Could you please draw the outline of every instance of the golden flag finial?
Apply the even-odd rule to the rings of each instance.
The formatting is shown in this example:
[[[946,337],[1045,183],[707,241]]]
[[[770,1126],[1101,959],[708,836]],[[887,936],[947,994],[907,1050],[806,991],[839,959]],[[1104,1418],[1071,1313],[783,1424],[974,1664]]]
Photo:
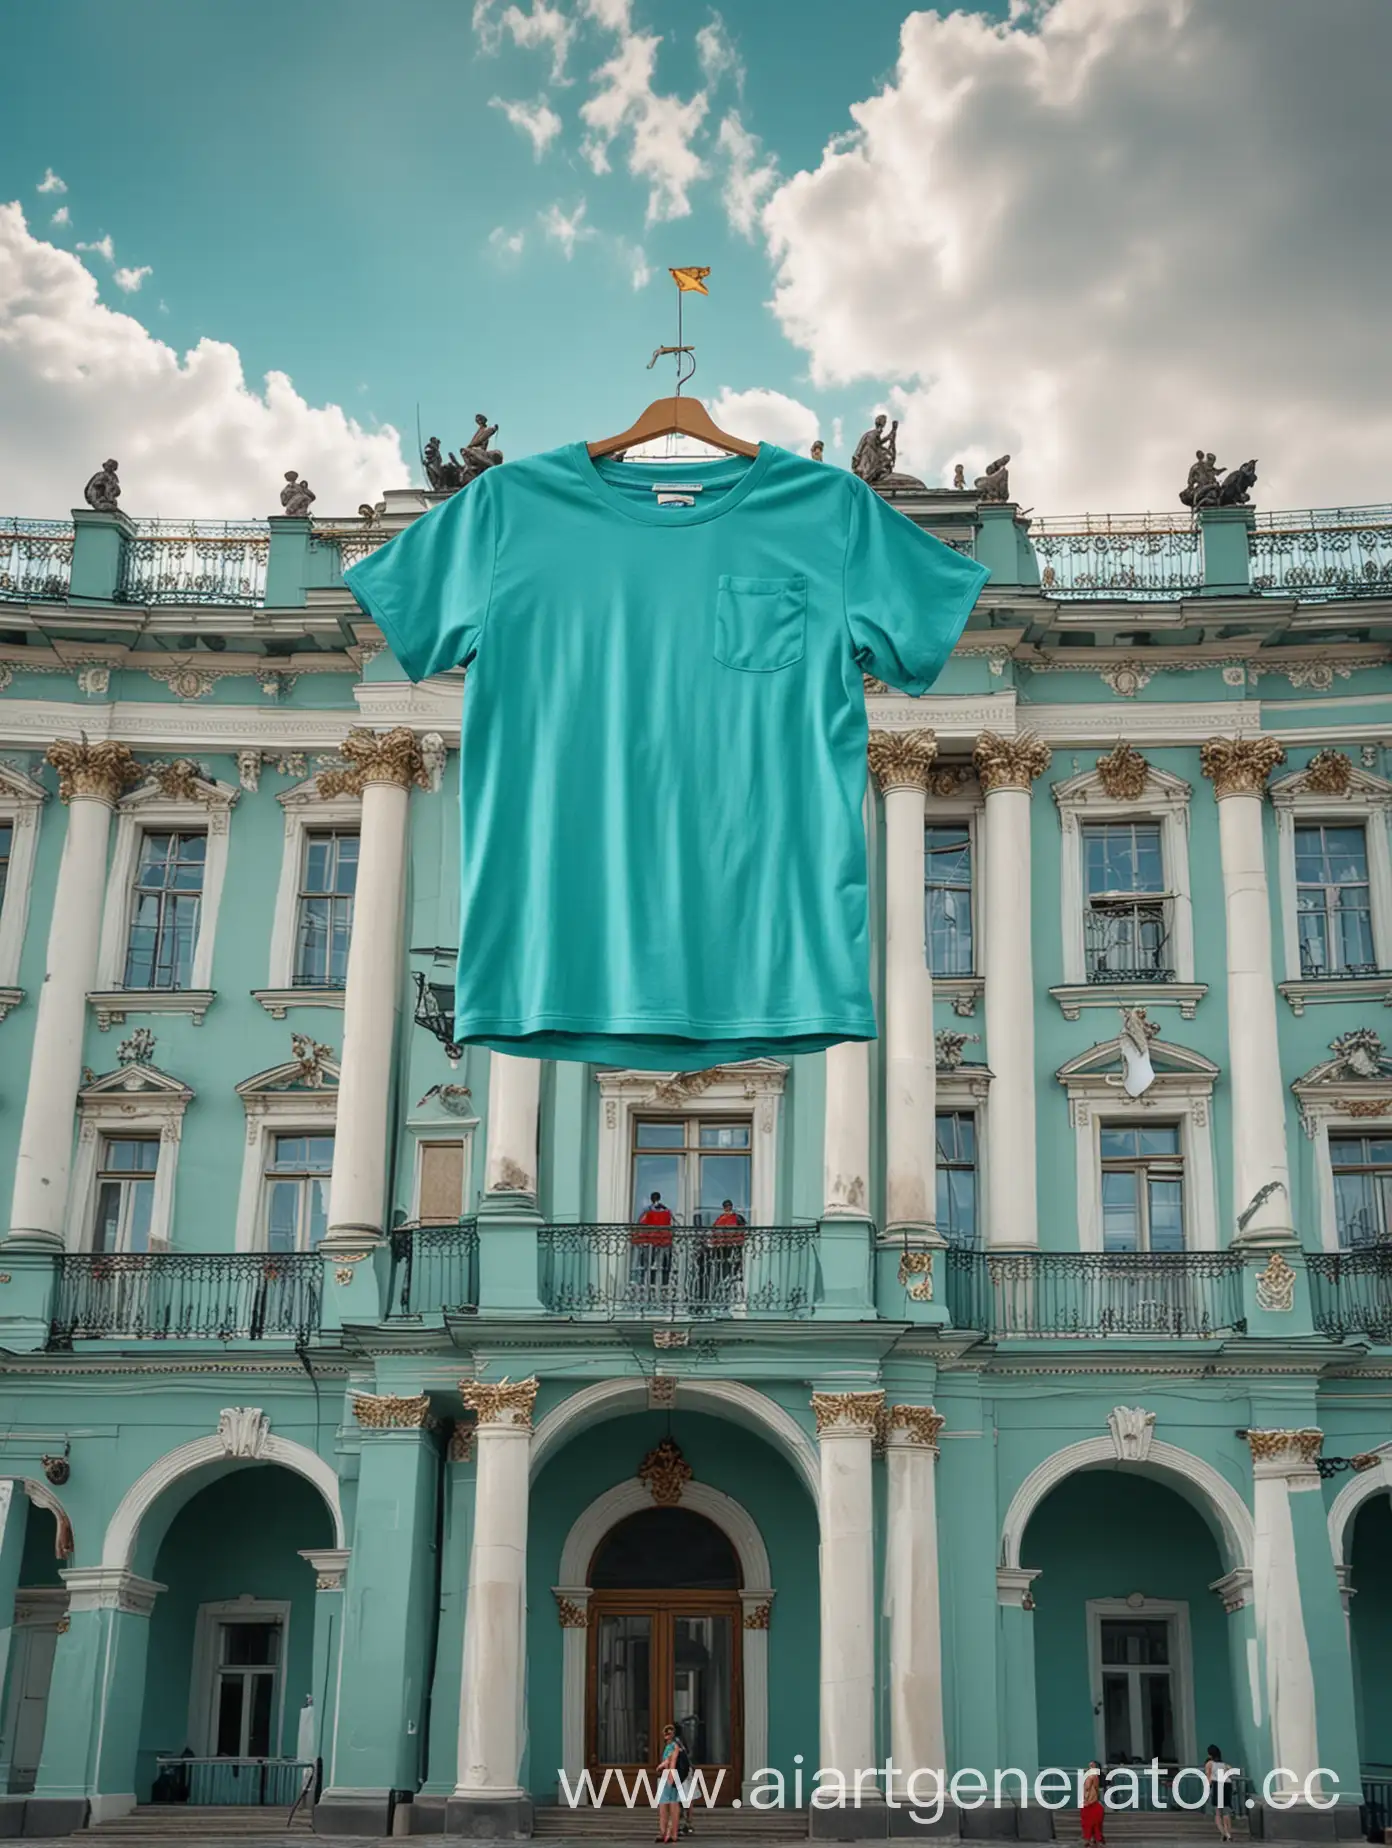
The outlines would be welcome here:
[[[705,280],[711,273],[709,267],[700,267],[686,266],[669,270],[680,292],[697,292],[707,296],[709,292],[705,285]]]

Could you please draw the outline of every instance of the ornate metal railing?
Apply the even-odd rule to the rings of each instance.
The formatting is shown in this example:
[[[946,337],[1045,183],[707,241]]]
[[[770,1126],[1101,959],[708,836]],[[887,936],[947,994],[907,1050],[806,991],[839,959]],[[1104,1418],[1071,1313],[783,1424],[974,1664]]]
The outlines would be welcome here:
[[[338,552],[341,572],[346,572],[354,565],[390,540],[394,535],[376,522],[335,521],[316,525],[312,536],[317,544],[333,547]]]
[[[540,1236],[540,1295],[549,1312],[609,1319],[678,1320],[754,1316],[802,1318],[811,1315],[816,1301],[817,1259],[815,1226],[721,1228],[672,1226],[667,1245],[644,1242],[658,1229],[620,1223],[616,1225],[557,1225],[544,1228]]]
[[[1392,594],[1392,506],[1370,506],[1357,508],[1258,513],[1250,541],[1253,590],[1306,600]]]
[[[195,1757],[161,1754],[156,1757],[157,1803],[178,1803],[193,1807],[293,1807],[316,1777],[315,1760]]]
[[[394,1228],[391,1234],[392,1271],[388,1294],[388,1316],[415,1315],[438,1310],[448,1312],[473,1311],[478,1305],[478,1239],[476,1221],[471,1218],[448,1224],[412,1224]]]
[[[990,1337],[1085,1338],[1111,1336],[1137,1338],[1204,1338],[1243,1327],[1242,1254],[1231,1252],[1140,1253],[990,1252],[952,1248],[946,1254],[948,1306],[954,1326],[981,1331]]]
[[[1174,979],[1170,942],[1170,902],[1164,898],[1136,899],[1092,898],[1085,916],[1085,956],[1088,983],[1133,982],[1168,982]]]
[[[0,518],[0,601],[35,601],[62,600],[68,596],[74,543],[74,527],[72,521],[6,518]]]
[[[49,1345],[65,1348],[77,1340],[130,1338],[140,1340],[216,1339],[308,1341],[319,1326],[322,1260],[316,1253],[257,1253],[207,1254],[171,1253],[66,1254],[62,1257]]]
[[[120,601],[142,604],[213,604],[227,606],[255,606],[263,603],[269,554],[269,527],[265,521],[145,521],[138,522],[135,536],[124,546],[117,596]]]
[[[1197,523],[1166,514],[1088,515],[1032,518],[1029,533],[1039,563],[1041,586],[1047,595],[1059,598],[1150,598],[1187,595],[1199,590],[1203,581],[1202,539]]]
[[[1359,1334],[1376,1343],[1392,1343],[1392,1240],[1337,1252],[1307,1252],[1305,1261],[1310,1284],[1312,1316],[1316,1329],[1335,1338]]]

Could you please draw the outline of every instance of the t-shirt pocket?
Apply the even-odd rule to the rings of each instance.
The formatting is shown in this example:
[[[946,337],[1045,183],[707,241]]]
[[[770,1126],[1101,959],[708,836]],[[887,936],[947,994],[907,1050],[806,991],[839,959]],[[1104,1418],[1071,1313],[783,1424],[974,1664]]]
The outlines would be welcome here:
[[[722,574],[719,578],[715,621],[714,656],[721,665],[741,671],[768,672],[792,666],[802,658],[805,646],[807,589],[805,577],[759,578]]]

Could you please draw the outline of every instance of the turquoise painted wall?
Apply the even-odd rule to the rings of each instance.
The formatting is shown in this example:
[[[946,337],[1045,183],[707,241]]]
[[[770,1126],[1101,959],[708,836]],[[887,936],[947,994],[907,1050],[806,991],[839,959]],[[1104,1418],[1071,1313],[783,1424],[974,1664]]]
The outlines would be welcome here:
[[[1360,1756],[1365,1769],[1377,1767],[1383,1776],[1392,1775],[1392,1504],[1386,1496],[1376,1496],[1362,1506],[1355,1520],[1350,1557],[1355,1595],[1351,1601],[1350,1620],[1358,1711]]]
[[[1149,1598],[1187,1602],[1189,1612],[1198,1761],[1211,1741],[1236,1760],[1236,1734],[1225,1611],[1209,1586],[1224,1571],[1216,1544],[1202,1518],[1176,1494],[1146,1479],[1094,1470],[1065,1480],[1038,1508],[1025,1534],[1022,1562],[1043,1572],[1033,1588],[1040,1764],[1072,1767],[1085,1763],[1097,1751],[1088,1663],[1086,1604],[1092,1598],[1124,1599],[1138,1592]]]
[[[551,1588],[558,1583],[561,1551],[572,1524],[597,1495],[635,1473],[645,1454],[671,1430],[698,1480],[729,1495],[744,1506],[760,1528],[767,1548],[775,1597],[769,1633],[769,1762],[791,1780],[794,1754],[801,1751],[809,1768],[818,1763],[818,1532],[813,1503],[787,1463],[759,1439],[712,1417],[678,1411],[628,1416],[585,1432],[547,1464],[533,1486],[528,1555],[528,1769],[524,1775],[540,1802],[552,1802],[561,1755],[561,1632]]]
[[[332,1527],[321,1499],[306,1481],[280,1468],[253,1467],[223,1478],[200,1491],[175,1517],[156,1556],[154,1578],[169,1588],[158,1597],[151,1621],[136,1790],[144,1798],[153,1777],[156,1752],[204,1751],[205,1741],[188,1738],[190,1690],[195,1630],[199,1606],[244,1597],[290,1603],[279,1749],[292,1756],[296,1749],[299,1711],[310,1682],[315,1592],[313,1571],[297,1549],[332,1546]]]

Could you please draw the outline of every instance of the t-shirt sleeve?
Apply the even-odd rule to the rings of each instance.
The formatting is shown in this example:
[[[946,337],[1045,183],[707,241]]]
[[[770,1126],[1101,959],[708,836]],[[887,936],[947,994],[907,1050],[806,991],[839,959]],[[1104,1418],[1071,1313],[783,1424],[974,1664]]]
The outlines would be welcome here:
[[[853,654],[862,668],[898,691],[914,695],[926,693],[938,677],[989,575],[988,569],[925,532],[859,481],[852,481],[844,577],[845,610]]]
[[[410,680],[416,681],[461,664],[477,651],[487,622],[495,570],[498,525],[494,483],[485,475],[462,489],[352,568],[343,580],[365,612],[379,626]]]

